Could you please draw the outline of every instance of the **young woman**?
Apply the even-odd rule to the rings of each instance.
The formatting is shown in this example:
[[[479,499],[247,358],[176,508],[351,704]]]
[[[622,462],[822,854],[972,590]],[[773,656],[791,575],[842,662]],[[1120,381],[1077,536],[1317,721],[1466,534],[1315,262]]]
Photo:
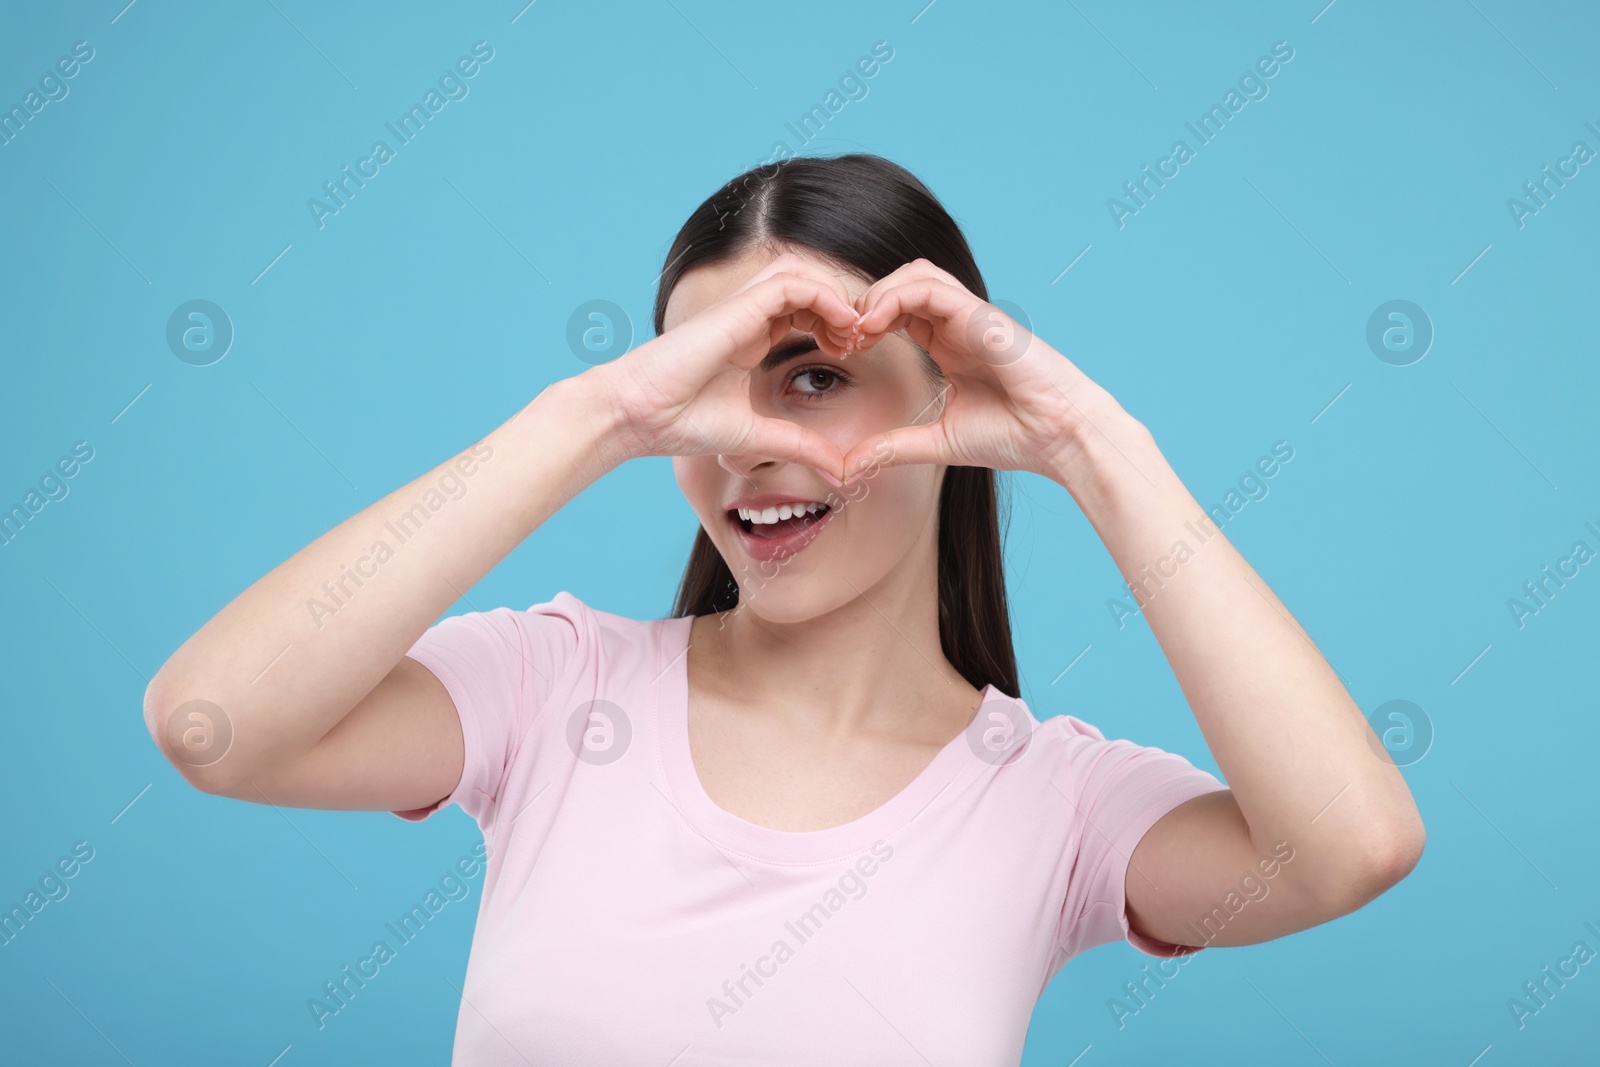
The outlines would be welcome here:
[[[1185,489],[1145,428],[1069,361],[992,306],[963,234],[922,183],[886,160],[862,155],[786,161],[736,178],[692,214],[668,254],[655,309],[656,339],[550,387],[474,446],[330,530],[247,589],[175,652],[147,690],[145,719],[169,760],[203,791],[281,806],[385,810],[417,820],[454,801],[483,827],[488,861],[454,1044],[458,1064],[1017,1063],[1036,998],[1072,955],[1116,939],[1158,958],[1273,939],[1361,908],[1417,863],[1424,830],[1404,780],[1313,643]],[[1138,597],[1228,785],[1174,754],[1114,738],[1069,715],[1037,720],[1020,699],[1003,583],[994,471],[1030,471],[1059,483],[1088,517]],[[502,607],[435,620],[568,499],[628,457],[672,455],[677,481],[701,523],[672,618],[637,621],[602,611],[565,592],[522,611]],[[658,517],[633,510],[616,519],[659,537]]]

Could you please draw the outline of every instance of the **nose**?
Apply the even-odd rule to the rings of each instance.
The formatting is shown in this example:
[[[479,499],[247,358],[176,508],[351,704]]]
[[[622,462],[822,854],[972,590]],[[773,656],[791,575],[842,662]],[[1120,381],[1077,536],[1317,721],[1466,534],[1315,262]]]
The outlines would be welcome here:
[[[758,471],[769,470],[779,465],[782,461],[751,455],[732,455],[718,454],[717,460],[720,467],[734,475],[747,478]]]

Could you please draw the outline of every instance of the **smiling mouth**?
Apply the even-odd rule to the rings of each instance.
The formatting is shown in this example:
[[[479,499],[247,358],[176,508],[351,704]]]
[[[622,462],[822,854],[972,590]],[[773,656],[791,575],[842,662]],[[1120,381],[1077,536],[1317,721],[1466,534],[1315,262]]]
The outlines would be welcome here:
[[[825,504],[811,504],[804,510],[797,512],[789,508],[752,511],[745,509],[731,509],[726,513],[730,524],[738,534],[740,545],[750,557],[760,560],[770,560],[790,557],[811,543],[831,518],[834,510]],[[781,510],[791,510],[789,517],[782,517]]]
[[[765,540],[780,540],[818,524],[831,510],[827,504],[813,503],[803,509],[786,504],[778,508],[754,509],[730,509],[728,514],[744,533]]]

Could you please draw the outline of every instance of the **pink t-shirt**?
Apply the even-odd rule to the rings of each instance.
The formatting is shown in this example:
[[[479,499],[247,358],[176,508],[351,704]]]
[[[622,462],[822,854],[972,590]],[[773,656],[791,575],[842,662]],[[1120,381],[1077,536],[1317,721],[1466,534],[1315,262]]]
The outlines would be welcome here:
[[[1095,945],[1125,939],[1146,954],[1166,957],[1198,951],[1131,934],[1123,905],[1128,859],[1144,832],[1180,802],[1227,786],[1177,755],[1104,735],[1071,715],[1036,721],[1023,703],[988,686],[972,727],[948,743],[902,792],[855,822],[810,833],[756,826],[717,807],[699,783],[688,746],[686,650],[691,619],[636,620],[596,610],[563,591],[545,604],[447,617],[426,632],[408,654],[438,676],[458,708],[465,741],[465,768],[456,790],[430,808],[394,813],[418,821],[453,801],[480,823],[489,853],[453,1048],[457,1066],[655,1064],[679,1067],[762,1064],[1017,1064],[1035,1002],[1068,959]]]

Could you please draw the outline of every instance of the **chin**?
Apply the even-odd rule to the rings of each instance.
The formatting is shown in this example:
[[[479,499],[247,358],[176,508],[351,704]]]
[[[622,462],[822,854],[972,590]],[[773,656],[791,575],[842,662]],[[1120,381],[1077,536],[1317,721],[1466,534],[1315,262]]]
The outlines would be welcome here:
[[[819,582],[794,575],[780,575],[770,580],[748,577],[740,585],[740,600],[737,610],[747,612],[768,623],[782,625],[802,623],[829,614],[850,601],[855,595],[853,590],[842,584],[836,589]]]
[[[850,582],[863,589],[857,567],[842,567],[815,546],[786,560],[755,560],[742,552],[739,544],[724,544],[713,538],[714,544],[738,585],[739,599],[735,612],[748,612],[771,624],[790,624],[804,622],[827,614],[845,605],[857,595]]]

